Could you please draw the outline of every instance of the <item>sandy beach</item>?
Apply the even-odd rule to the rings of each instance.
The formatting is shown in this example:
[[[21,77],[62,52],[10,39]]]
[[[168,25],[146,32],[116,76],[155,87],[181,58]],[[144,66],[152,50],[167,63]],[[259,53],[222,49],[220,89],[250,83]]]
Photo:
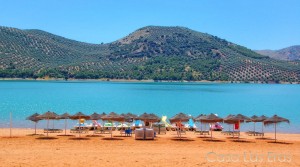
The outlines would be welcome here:
[[[0,166],[6,167],[13,166],[113,166],[179,166],[244,166],[248,167],[261,166],[296,166],[300,166],[300,134],[277,134],[279,144],[271,143],[275,134],[269,133],[265,134],[266,139],[262,140],[242,133],[240,142],[237,142],[233,139],[218,132],[213,132],[214,142],[210,141],[208,136],[202,136],[189,132],[183,136],[183,140],[178,140],[176,132],[170,131],[165,135],[159,135],[153,140],[135,140],[134,135],[131,137],[120,136],[119,132],[115,130],[113,140],[109,140],[110,134],[106,134],[95,137],[90,137],[83,135],[83,140],[77,140],[76,136],[57,136],[57,134],[49,134],[55,139],[40,139],[39,136],[27,136],[35,131],[31,129],[14,129],[12,139],[2,134],[9,134],[9,129],[0,129],[1,138],[0,139]],[[43,132],[38,129],[38,133]]]

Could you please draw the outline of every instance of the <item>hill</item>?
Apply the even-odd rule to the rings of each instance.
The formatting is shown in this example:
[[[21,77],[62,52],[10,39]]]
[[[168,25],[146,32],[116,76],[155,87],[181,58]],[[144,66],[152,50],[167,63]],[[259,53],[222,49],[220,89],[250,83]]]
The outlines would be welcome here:
[[[47,77],[70,78],[93,79],[101,78],[116,79],[143,79],[166,80],[187,80],[191,81],[206,80],[242,81],[273,82],[299,82],[300,74],[300,66],[298,62],[287,62],[273,59],[259,54],[242,46],[238,45],[208,34],[202,33],[183,27],[171,27],[149,26],[137,30],[125,37],[114,42],[105,44],[92,44],[80,42],[68,39],[39,30],[22,30],[14,28],[4,27],[0,27],[0,77],[23,77],[40,78]]]
[[[256,52],[260,54],[268,56],[272,58],[280,60],[295,61],[300,60],[300,45],[296,45],[298,46],[293,46],[278,50],[257,50]]]

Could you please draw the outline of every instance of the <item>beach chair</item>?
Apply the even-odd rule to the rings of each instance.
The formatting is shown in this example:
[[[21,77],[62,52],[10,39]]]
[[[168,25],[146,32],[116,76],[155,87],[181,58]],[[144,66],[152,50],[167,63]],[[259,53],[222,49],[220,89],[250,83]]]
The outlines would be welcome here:
[[[125,132],[125,136],[132,136],[132,130],[130,129],[126,129]]]
[[[209,135],[209,131],[207,130],[201,130],[197,129],[193,132],[196,134],[203,135]]]
[[[61,133],[64,131],[61,129],[44,129],[44,133]]]

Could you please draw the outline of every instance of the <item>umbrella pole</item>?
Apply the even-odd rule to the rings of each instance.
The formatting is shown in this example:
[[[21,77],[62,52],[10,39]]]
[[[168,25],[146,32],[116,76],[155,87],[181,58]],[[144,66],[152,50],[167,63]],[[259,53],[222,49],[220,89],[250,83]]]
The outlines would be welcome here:
[[[49,126],[49,117],[47,120],[47,136],[48,138]]]
[[[66,131],[67,127],[67,119],[65,119],[65,135],[66,137],[66,133],[67,129]]]
[[[233,124],[232,136],[234,139],[234,124]]]
[[[276,133],[276,122],[275,125],[275,142],[277,142]]]
[[[264,125],[262,121],[262,133],[264,133],[264,129],[263,126],[264,128],[263,124]],[[263,135],[261,135],[261,138],[263,138]]]
[[[93,122],[93,126],[94,130],[93,135],[95,135],[96,128],[95,123],[96,122]]]
[[[36,130],[37,122],[35,122],[35,136],[36,134]]]
[[[211,132],[211,141],[212,139],[212,123],[210,128]]]
[[[113,121],[110,122],[112,122],[110,130],[111,132],[111,139],[112,137],[112,131],[113,125]]]
[[[81,132],[81,128],[80,119],[78,119],[79,125],[79,131],[78,129],[79,135],[79,139],[81,137],[81,133],[80,135]]]

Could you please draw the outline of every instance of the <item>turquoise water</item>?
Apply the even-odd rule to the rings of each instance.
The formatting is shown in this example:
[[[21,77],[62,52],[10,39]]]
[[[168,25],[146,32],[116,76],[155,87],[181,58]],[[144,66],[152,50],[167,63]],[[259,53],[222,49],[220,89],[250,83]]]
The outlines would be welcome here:
[[[9,120],[9,113],[12,111],[14,127],[32,127],[32,123],[25,120],[27,116],[36,112],[41,114],[48,110],[53,111],[59,114],[66,112],[73,114],[79,111],[88,114],[95,112],[104,112],[108,113],[112,111],[119,113],[130,112],[137,114],[148,112],[154,113],[160,116],[165,115],[171,117],[177,113],[182,112],[196,116],[202,113],[204,114],[215,113],[222,117],[232,114],[236,114],[241,113],[248,116],[252,116],[254,114],[271,116],[275,114],[290,119],[291,124],[281,124],[278,131],[285,132],[289,132],[300,133],[300,85],[257,84],[225,84],[203,83],[123,83],[101,82],[41,81],[0,81],[0,127],[7,127]],[[251,129],[254,125],[250,123],[242,126],[244,130]],[[57,121],[56,126],[62,126],[64,121]],[[272,131],[273,127],[267,127],[267,131]],[[43,120],[39,126],[44,126]],[[257,129],[261,127],[259,122]],[[228,126],[224,125],[225,129]]]

